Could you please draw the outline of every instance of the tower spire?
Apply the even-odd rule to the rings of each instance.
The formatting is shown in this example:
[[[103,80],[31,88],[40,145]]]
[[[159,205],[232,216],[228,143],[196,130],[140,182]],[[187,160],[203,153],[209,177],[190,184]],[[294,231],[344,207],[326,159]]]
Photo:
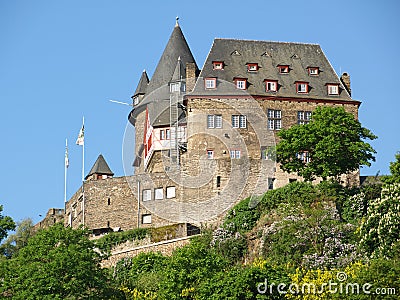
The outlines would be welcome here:
[[[179,18],[177,15],[176,20],[176,22],[175,27],[179,27],[179,21],[178,23]]]

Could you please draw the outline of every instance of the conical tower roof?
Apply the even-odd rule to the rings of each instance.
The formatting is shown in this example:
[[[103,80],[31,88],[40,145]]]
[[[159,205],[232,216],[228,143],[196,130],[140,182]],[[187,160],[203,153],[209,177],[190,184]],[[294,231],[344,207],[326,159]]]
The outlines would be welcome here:
[[[160,59],[146,91],[146,95],[158,88],[169,83],[172,79],[176,66],[178,58],[180,57],[182,66],[186,66],[187,62],[196,63],[184,36],[178,22],[176,24],[171,35],[162,55]],[[186,76],[185,71],[184,74],[180,74],[184,77]]]
[[[149,83],[149,79],[146,70],[143,70],[142,74],[136,89],[133,96],[135,96],[141,94],[143,94],[142,95],[146,93],[146,90]]]
[[[94,164],[87,176],[84,178],[86,179],[92,175],[94,174],[107,175],[113,176],[114,174],[111,170],[107,163],[102,155],[103,154],[100,154]]]

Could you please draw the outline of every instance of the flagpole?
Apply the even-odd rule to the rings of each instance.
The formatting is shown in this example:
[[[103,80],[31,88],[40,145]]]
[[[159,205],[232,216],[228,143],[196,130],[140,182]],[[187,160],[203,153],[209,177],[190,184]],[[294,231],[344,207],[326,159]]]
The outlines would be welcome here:
[[[85,143],[83,140],[82,149],[82,207],[82,221],[84,227],[85,225],[85,201],[84,184],[84,159],[85,147]],[[83,117],[82,124],[83,134],[84,136],[84,115]]]
[[[69,162],[68,161],[68,143],[66,138],[66,144],[65,157],[64,170],[65,168],[64,177],[64,204],[66,203],[67,197],[67,170]]]

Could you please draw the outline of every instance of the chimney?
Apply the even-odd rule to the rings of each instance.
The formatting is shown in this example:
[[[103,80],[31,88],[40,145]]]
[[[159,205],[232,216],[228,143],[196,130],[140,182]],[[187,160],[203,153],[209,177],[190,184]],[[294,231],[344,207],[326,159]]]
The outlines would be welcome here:
[[[341,75],[340,80],[346,89],[350,96],[351,96],[350,78],[350,75],[346,72],[345,72]]]
[[[191,62],[187,62],[186,65],[186,91],[187,93],[190,92],[194,89],[196,78],[196,67],[195,63]]]

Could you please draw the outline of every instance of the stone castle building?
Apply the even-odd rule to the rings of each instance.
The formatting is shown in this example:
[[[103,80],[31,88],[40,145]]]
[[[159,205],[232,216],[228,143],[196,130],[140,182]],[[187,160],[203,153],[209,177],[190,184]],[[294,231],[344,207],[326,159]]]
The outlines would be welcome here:
[[[218,222],[227,210],[244,197],[260,195],[267,190],[283,186],[291,181],[302,180],[297,175],[283,172],[274,161],[274,147],[277,140],[277,133],[280,129],[309,122],[313,111],[318,105],[342,106],[357,118],[360,102],[351,98],[350,77],[345,73],[339,78],[318,44],[309,44],[227,39],[215,39],[203,67],[199,68],[177,21],[162,55],[150,80],[145,70],[132,97],[133,108],[128,117],[129,121],[135,128],[135,149],[132,148],[134,175],[116,178],[101,154],[87,176],[82,189],[78,190],[66,204],[64,225],[75,227],[83,224],[97,233],[113,230],[124,230],[137,227],[159,226],[178,223],[189,223],[195,225]],[[301,153],[298,158],[307,161],[307,153]],[[355,176],[347,176],[348,180],[355,180]]]

